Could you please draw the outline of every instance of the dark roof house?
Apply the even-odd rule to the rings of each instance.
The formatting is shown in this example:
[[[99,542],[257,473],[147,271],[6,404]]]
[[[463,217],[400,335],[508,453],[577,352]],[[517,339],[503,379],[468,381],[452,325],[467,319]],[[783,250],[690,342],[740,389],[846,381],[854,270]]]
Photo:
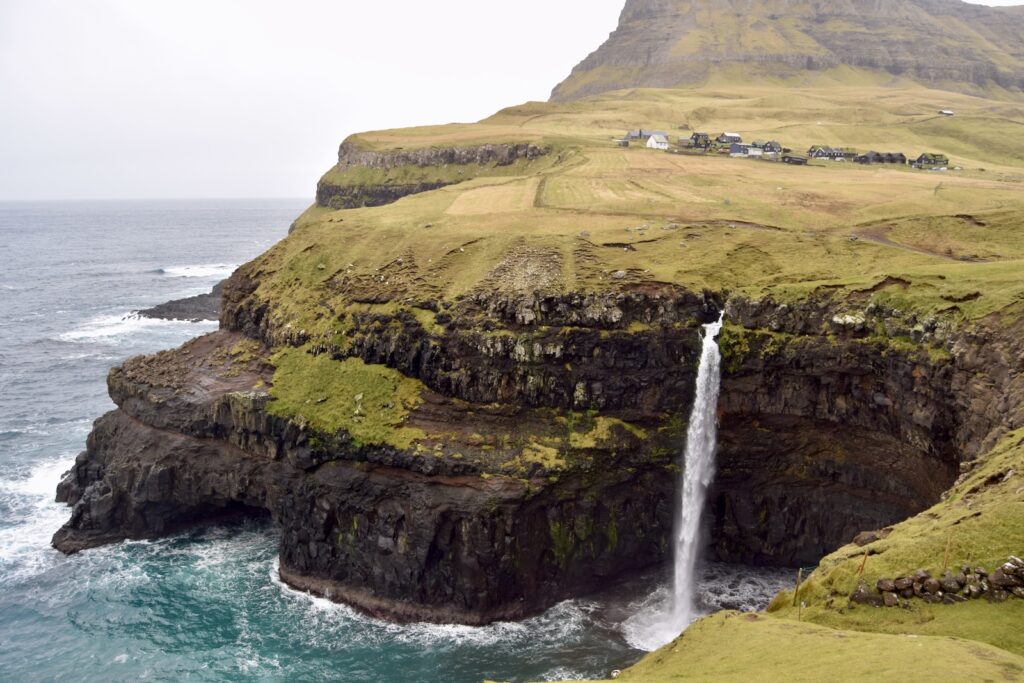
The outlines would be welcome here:
[[[871,164],[875,163],[888,164],[897,164],[902,165],[907,163],[907,157],[902,153],[883,153],[872,151],[854,158],[855,162],[863,164]]]
[[[945,155],[934,153],[922,153],[915,161],[913,165],[917,168],[936,168],[947,167],[949,164],[949,158]]]
[[[736,133],[724,132],[716,138],[716,142],[721,144],[725,144],[742,143],[742,137]]]
[[[708,147],[711,143],[711,139],[709,134],[701,132],[696,132],[691,135],[690,140],[692,147]]]

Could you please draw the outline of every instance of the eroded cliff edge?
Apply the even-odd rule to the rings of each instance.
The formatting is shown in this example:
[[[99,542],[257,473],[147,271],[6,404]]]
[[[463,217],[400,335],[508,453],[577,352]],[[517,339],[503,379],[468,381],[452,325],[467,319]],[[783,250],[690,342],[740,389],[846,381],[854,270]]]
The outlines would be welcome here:
[[[110,372],[109,387],[118,409],[100,419],[59,496],[73,506],[72,519],[54,538],[65,553],[126,538],[152,537],[228,515],[267,511],[281,529],[281,576],[290,583],[390,619],[474,623],[522,617],[663,561],[670,532],[679,449],[692,395],[699,325],[724,305],[731,321],[722,339],[726,362],[721,405],[720,474],[713,497],[713,547],[721,559],[780,565],[815,561],[865,529],[880,528],[929,507],[955,479],[961,459],[983,451],[1021,417],[1020,335],[994,322],[969,333],[923,324],[879,308],[851,317],[848,304],[825,296],[793,306],[662,287],[624,287],[598,294],[474,297],[446,307],[429,325],[405,309],[355,314],[342,342],[315,340],[274,323],[244,267],[228,282],[222,331],[152,357],[135,359]],[[341,400],[351,430],[324,431],[307,417],[274,415],[275,383],[284,347],[334,363],[380,368],[419,383],[407,415],[386,430],[411,430],[412,438],[364,434],[376,411],[394,411],[393,397],[374,404],[371,387],[347,387]],[[339,398],[325,393],[302,398],[312,411]]]
[[[772,200],[774,226],[755,221],[756,211],[694,192],[682,201],[668,191],[698,176],[663,154],[564,136],[565,110],[553,110],[551,128],[531,129],[545,107],[531,104],[462,131],[433,129],[348,147],[338,187],[381,200],[316,204],[297,220],[288,238],[236,272],[224,286],[220,331],[171,351],[129,361],[110,372],[108,388],[118,408],[100,419],[58,495],[72,506],[71,521],[54,536],[55,546],[69,553],[126,538],[148,538],[233,515],[269,515],[280,529],[280,573],[285,580],[389,619],[476,623],[523,617],[666,560],[681,449],[692,396],[700,326],[726,309],[719,476],[713,496],[710,547],[720,559],[775,565],[810,564],[867,529],[877,529],[926,509],[956,480],[959,468],[1024,421],[1019,271],[1015,269],[1016,210],[966,214],[992,197],[1012,203],[1012,192],[949,175],[944,182],[963,188],[952,209],[915,175],[894,171],[883,179],[928,196],[927,216],[912,216],[892,198],[855,229],[875,240],[848,235],[832,211],[815,203],[817,176],[796,176],[811,169],[774,169],[796,188],[792,205]],[[965,233],[988,245],[988,261],[955,259]],[[390,192],[410,177],[453,185],[394,198]],[[899,244],[919,231],[951,241],[948,252]],[[744,178],[746,165],[704,168]],[[498,130],[506,142],[478,143]]]

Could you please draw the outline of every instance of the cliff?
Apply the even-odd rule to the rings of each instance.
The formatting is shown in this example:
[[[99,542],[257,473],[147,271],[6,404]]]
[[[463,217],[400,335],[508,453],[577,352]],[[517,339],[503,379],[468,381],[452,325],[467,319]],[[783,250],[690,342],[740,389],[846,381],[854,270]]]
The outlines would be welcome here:
[[[1005,436],[1024,425],[1022,232],[1024,141],[1011,135],[1024,121],[1015,104],[949,94],[959,112],[955,122],[933,116],[936,91],[913,87],[898,93],[860,87],[827,91],[646,92],[567,105],[529,103],[471,125],[360,134],[343,145],[336,170],[340,198],[358,187],[370,201],[317,203],[296,220],[288,237],[240,269],[222,287],[221,330],[171,351],[125,362],[107,378],[116,409],[100,419],[58,493],[72,511],[53,544],[68,553],[127,538],[149,538],[233,515],[268,515],[280,530],[280,576],[287,582],[385,618],[478,624],[521,617],[664,564],[668,552],[682,441],[692,398],[699,326],[726,310],[718,479],[711,497],[708,552],[720,559],[784,566],[814,563],[861,533],[896,524],[938,504],[964,470],[985,464]],[[893,138],[950,154],[964,170],[945,174],[836,164],[801,167],[617,147],[610,139],[637,120],[664,126],[697,112],[720,121],[748,121],[742,131],[804,145],[827,129],[835,141],[889,148]],[[1012,528],[993,535],[978,556],[1014,553],[1022,535]],[[393,197],[406,180],[443,186]],[[978,135],[960,135],[964,122],[988,122]],[[992,618],[1001,605],[977,605],[975,617]]]
[[[979,93],[994,88],[1020,91],[1024,86],[1024,18],[1019,8],[994,8],[952,0],[846,0],[842,2],[815,0],[627,0],[618,27],[598,50],[587,57],[552,93],[553,101],[566,101],[624,88],[694,86],[717,76],[736,83],[781,78],[804,81],[821,72],[834,79],[862,82],[874,78],[879,84],[899,77],[934,87]],[[842,69],[855,69],[864,73],[855,75]]]

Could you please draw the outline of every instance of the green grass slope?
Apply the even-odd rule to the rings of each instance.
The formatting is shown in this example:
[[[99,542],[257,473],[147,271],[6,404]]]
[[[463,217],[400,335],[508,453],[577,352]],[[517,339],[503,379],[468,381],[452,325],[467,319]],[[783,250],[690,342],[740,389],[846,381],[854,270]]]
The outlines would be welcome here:
[[[697,622],[679,638],[622,673],[617,680],[650,683],[677,681],[716,683],[759,681],[785,681],[795,683],[819,683],[823,681],[879,681],[909,683],[933,683],[940,681],[1016,681],[1024,679],[1024,658],[985,644],[946,637],[872,634],[837,630],[812,624],[760,615],[723,612]]]

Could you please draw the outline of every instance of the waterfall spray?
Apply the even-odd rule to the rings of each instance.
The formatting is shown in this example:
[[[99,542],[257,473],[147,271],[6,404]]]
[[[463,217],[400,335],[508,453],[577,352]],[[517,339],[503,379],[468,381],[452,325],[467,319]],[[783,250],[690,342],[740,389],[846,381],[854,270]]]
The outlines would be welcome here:
[[[674,537],[674,573],[671,593],[662,609],[642,610],[629,619],[625,626],[626,639],[634,646],[651,651],[668,643],[680,634],[699,614],[696,600],[697,568],[700,552],[701,524],[708,490],[715,474],[715,454],[717,442],[717,408],[721,376],[721,354],[716,340],[722,328],[724,312],[717,321],[703,326],[702,351],[698,369],[694,401],[689,422]]]
[[[723,314],[718,321],[704,326],[703,346],[696,383],[696,391],[688,428],[680,501],[675,531],[674,574],[671,614],[671,626],[681,632],[696,617],[695,586],[702,518],[708,490],[715,474],[715,454],[717,442],[717,406],[720,387],[721,354],[716,339],[722,328]]]

